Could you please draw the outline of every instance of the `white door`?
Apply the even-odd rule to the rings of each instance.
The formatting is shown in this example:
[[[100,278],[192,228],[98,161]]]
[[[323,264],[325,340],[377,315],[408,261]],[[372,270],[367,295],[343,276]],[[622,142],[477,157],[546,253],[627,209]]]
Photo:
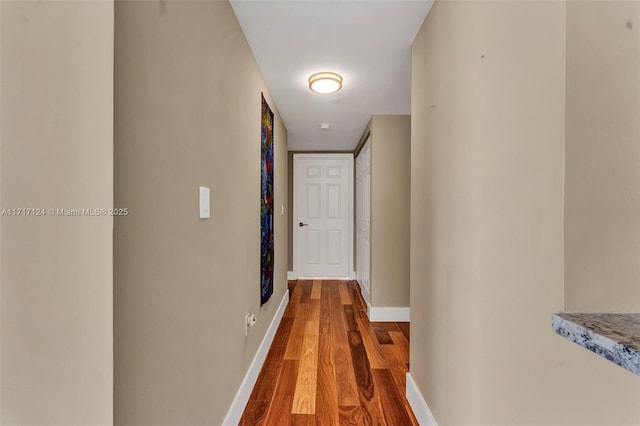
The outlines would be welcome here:
[[[294,266],[298,277],[333,277],[348,278],[352,270],[353,244],[353,154],[294,154]]]
[[[370,145],[368,138],[355,160],[356,166],[356,257],[356,276],[362,290],[363,295],[366,301],[369,302],[370,284],[370,182],[371,168]]]

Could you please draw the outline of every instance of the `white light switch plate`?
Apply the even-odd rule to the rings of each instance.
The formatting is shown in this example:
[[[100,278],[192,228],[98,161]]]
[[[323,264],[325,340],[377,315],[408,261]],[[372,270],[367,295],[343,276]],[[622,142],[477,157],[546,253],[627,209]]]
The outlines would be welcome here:
[[[208,187],[204,187],[200,186],[199,189],[199,217],[202,219],[206,219],[210,218],[210,190]]]

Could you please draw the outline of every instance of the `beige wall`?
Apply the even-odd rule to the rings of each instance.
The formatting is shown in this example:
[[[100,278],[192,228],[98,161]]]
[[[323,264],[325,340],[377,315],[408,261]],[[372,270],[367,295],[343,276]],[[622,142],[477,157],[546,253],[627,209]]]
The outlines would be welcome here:
[[[551,328],[550,314],[563,309],[564,252],[563,235],[565,104],[565,4],[561,2],[436,2],[413,43],[412,80],[411,285],[411,373],[440,425],[630,425],[640,423],[640,386],[636,376],[557,336]]]
[[[110,208],[113,204],[113,1],[95,2],[1,1],[0,6],[0,134],[1,152],[0,196],[2,208]],[[112,291],[112,217],[15,217],[3,216],[1,220],[0,303],[0,342],[1,374],[0,423],[5,425],[112,425],[113,412]]]
[[[218,1],[151,2],[117,1],[116,6],[115,152],[117,204],[131,209],[130,217],[116,220],[115,229],[115,422],[121,425],[194,424],[220,425],[286,290],[287,242],[287,216],[275,215],[275,276],[273,297],[260,309],[260,92],[267,89],[229,2]],[[275,206],[287,205],[287,165],[286,132],[272,99],[266,94],[275,116]],[[211,187],[211,220],[198,220],[198,189],[199,185]],[[243,325],[246,312],[256,312],[259,321],[246,338]]]
[[[373,115],[365,134],[370,132],[371,166],[371,232],[370,238],[371,252],[370,290],[371,304],[374,307],[409,307],[409,231],[411,140],[411,120],[409,115]]]
[[[572,311],[640,311],[640,305],[640,83],[640,3],[636,1],[592,1],[586,2],[568,2],[567,7],[567,90],[565,246],[566,266],[566,308]]]

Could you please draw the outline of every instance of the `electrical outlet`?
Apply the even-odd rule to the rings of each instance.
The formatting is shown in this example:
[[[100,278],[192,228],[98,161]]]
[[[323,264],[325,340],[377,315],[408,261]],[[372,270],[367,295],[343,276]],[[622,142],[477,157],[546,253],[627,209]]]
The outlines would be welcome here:
[[[247,313],[245,317],[245,336],[248,336],[248,329],[249,327],[253,327],[257,322],[257,318],[255,314]]]

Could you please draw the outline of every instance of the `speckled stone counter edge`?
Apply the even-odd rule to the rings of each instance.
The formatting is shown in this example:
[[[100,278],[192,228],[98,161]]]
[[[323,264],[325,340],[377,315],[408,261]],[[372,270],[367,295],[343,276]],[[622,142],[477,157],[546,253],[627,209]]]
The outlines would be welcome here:
[[[640,375],[640,353],[635,350],[592,331],[582,326],[576,324],[558,314],[552,315],[552,326],[556,333],[569,340],[622,367],[632,372],[637,375]]]

